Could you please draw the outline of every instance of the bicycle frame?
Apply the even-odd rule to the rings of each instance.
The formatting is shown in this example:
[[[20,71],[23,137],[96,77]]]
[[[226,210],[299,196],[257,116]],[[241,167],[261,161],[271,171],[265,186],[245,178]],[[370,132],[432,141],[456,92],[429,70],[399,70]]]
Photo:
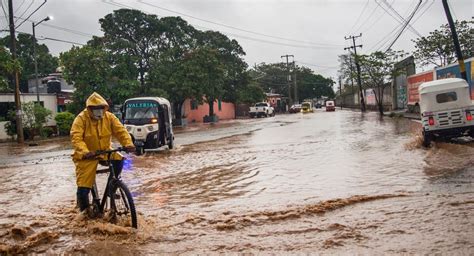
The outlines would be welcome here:
[[[119,180],[120,179],[116,177],[114,168],[111,160],[110,159],[112,152],[108,152],[107,162],[109,171],[109,174],[106,186],[104,192],[102,196],[102,200],[100,200],[98,190],[97,184],[95,181],[91,191],[93,200],[93,202],[98,208],[100,214],[104,213],[104,208],[107,200],[106,200],[109,195],[109,188],[111,188],[115,182]]]

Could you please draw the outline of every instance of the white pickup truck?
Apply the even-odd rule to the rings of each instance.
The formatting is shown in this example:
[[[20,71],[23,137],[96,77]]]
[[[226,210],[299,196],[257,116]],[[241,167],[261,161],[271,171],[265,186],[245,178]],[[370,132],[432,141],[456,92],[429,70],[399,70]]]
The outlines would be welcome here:
[[[421,84],[419,88],[420,96],[420,103],[421,117],[423,129],[423,146],[429,146],[431,141],[438,139],[446,139],[468,135],[474,138],[474,122],[473,118],[474,112],[474,106],[469,95],[469,85],[465,80],[457,78],[449,78],[447,79],[437,80]]]
[[[275,115],[275,111],[274,111],[273,107],[271,107],[269,103],[265,102],[259,102],[261,103],[256,103],[254,107],[250,107],[250,109],[249,114],[251,118],[265,116],[263,117],[273,116]]]

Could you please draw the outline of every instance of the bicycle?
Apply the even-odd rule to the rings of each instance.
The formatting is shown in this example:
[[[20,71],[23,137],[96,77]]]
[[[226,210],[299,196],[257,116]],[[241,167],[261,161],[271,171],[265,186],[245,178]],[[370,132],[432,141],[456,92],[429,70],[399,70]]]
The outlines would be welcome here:
[[[106,161],[108,168],[95,171],[98,174],[105,173],[109,173],[108,181],[103,194],[102,201],[100,198],[98,191],[97,183],[95,181],[91,190],[92,204],[90,205],[92,213],[92,217],[102,217],[106,212],[108,215],[109,222],[116,223],[119,217],[126,216],[130,215],[131,221],[131,226],[136,229],[137,227],[137,218],[135,206],[132,195],[126,185],[121,181],[120,176],[116,178],[114,167],[111,160],[111,154],[115,152],[121,152],[119,151],[127,152],[126,148],[120,147],[116,149],[96,151],[94,158],[100,155],[107,154],[107,161]]]

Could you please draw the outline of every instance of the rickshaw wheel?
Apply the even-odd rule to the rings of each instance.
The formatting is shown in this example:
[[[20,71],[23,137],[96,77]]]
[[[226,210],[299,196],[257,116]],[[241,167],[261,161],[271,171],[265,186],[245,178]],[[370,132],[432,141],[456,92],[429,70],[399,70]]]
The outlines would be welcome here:
[[[174,147],[174,136],[170,136],[169,142],[168,143],[168,147],[169,149],[173,149]]]
[[[142,147],[136,147],[136,155],[139,155],[137,156],[142,155],[144,154],[144,148]]]

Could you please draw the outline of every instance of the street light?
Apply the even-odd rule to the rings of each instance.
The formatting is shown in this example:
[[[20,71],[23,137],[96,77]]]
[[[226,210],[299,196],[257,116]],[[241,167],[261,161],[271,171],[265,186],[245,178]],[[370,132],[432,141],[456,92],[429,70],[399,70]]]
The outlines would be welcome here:
[[[47,17],[40,21],[36,23],[34,22],[32,22],[33,37],[33,54],[35,70],[35,80],[36,86],[37,100],[37,104],[40,104],[39,89],[38,73],[37,64],[36,48],[36,44],[35,27],[45,21],[51,20],[54,18],[51,16],[47,16]]]

